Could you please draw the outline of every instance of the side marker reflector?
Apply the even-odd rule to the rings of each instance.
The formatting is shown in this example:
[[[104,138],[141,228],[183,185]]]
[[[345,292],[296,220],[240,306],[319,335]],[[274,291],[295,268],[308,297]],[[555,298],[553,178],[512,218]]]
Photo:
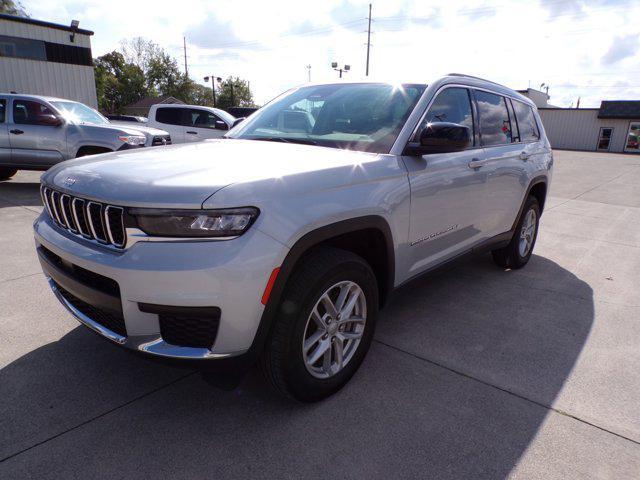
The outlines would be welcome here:
[[[265,307],[268,302],[270,295],[276,280],[280,270],[280,267],[276,267],[272,272],[270,276],[264,291],[261,302]]]

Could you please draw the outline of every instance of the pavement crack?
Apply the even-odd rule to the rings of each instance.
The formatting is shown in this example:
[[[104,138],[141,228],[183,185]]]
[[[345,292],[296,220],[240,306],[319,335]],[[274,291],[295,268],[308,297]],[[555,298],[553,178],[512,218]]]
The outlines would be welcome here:
[[[474,376],[448,366],[436,361],[411,352],[377,339],[374,339],[375,342],[394,350],[448,371],[462,377],[466,378],[525,401],[566,417],[571,418],[584,424],[640,446],[640,441],[636,440],[593,423],[562,410],[557,409],[551,406],[527,397],[507,389],[481,379]]]
[[[170,382],[157,387],[134,398],[124,403],[114,407],[80,423],[52,436],[36,443],[19,451],[9,455],[4,458],[0,459],[0,464],[10,459],[20,455],[55,439],[80,428],[90,423],[106,416],[135,402],[173,385],[197,373],[197,371],[193,371],[181,376]]]
[[[17,277],[1,280],[0,279],[0,284],[15,281],[34,276],[43,275],[43,273],[41,272],[37,272],[35,273],[27,274]]]

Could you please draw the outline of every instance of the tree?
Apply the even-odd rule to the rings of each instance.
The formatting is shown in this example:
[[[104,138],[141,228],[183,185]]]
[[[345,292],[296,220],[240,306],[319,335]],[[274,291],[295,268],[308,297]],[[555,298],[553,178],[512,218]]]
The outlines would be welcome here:
[[[138,66],[126,62],[123,55],[119,52],[113,51],[94,60],[95,68],[96,87],[99,109],[103,111],[121,113],[123,108],[127,105],[143,98],[148,92],[144,73]]]
[[[223,81],[216,92],[216,107],[226,110],[232,107],[240,106],[241,107],[251,107],[255,106],[252,94],[249,86],[249,82],[238,77],[229,77],[228,79]]]
[[[20,1],[8,0],[0,0],[0,13],[23,17],[29,17],[25,10]]]
[[[141,37],[134,37],[136,38],[122,40],[120,43],[120,50],[123,55],[126,62],[136,65],[144,72],[146,77],[151,60],[159,56],[163,51],[161,47],[160,47],[152,41]]]

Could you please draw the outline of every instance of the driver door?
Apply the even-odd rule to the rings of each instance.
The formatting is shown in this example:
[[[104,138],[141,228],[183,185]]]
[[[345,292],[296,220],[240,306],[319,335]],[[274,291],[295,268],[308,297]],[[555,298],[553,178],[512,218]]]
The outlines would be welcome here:
[[[66,150],[66,131],[65,124],[53,125],[45,121],[45,116],[53,115],[58,116],[50,107],[37,101],[13,98],[11,111],[12,117],[8,125],[9,138],[12,154],[12,164],[39,167],[47,167],[64,160],[63,154]]]
[[[473,164],[484,161],[484,150],[480,147],[471,93],[465,87],[448,87],[439,92],[430,106],[417,132],[431,122],[450,122],[468,127],[472,131],[473,144],[466,150],[449,153],[436,153],[420,156],[404,156],[403,159],[408,170],[411,189],[411,207],[409,241],[410,255],[409,276],[414,276],[470,248],[482,238],[483,234],[477,222],[483,213],[487,179],[482,169],[473,168]]]

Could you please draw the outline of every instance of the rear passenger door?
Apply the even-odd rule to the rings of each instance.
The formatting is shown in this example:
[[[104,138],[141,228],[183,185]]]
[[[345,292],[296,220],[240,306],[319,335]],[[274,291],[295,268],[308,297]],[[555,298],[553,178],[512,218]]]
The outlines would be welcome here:
[[[185,132],[185,142],[196,142],[214,138],[218,138],[224,135],[228,129],[228,125],[214,113],[205,109],[186,108]]]
[[[153,126],[166,131],[170,134],[171,138],[173,144],[181,143],[185,143],[184,127],[184,123],[183,119],[185,114],[186,109],[175,107],[157,107],[154,120],[158,125],[153,124]]]
[[[411,209],[409,239],[410,247],[409,277],[418,274],[472,247],[484,235],[478,223],[484,216],[485,175],[469,166],[475,162],[481,162],[483,153],[478,140],[470,91],[465,87],[451,86],[439,91],[429,107],[425,116],[414,135],[418,135],[427,123],[449,122],[469,127],[474,139],[473,145],[466,150],[448,153],[436,153],[419,156],[404,156],[403,160],[408,170],[411,190]]]
[[[11,149],[9,139],[9,135],[7,125],[7,98],[0,98],[0,164],[9,164],[11,161]]]
[[[513,109],[510,98],[494,93],[482,90],[474,90],[479,119],[481,143],[484,149],[484,160],[476,169],[484,173],[487,180],[485,200],[486,204],[483,226],[488,238],[509,231],[512,227],[518,213],[528,181],[526,165],[526,145],[521,142],[517,122],[514,117]]]

